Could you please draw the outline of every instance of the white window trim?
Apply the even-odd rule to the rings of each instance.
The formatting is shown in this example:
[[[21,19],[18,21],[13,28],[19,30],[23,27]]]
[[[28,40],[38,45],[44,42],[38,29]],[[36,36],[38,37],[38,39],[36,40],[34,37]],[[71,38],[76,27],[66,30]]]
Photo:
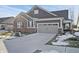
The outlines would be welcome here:
[[[29,24],[29,25],[31,25],[31,26],[28,26],[28,22],[30,23],[30,21],[29,20],[27,21],[27,28],[35,28],[34,21],[31,21],[31,24]],[[33,27],[32,27],[32,22],[33,22]]]

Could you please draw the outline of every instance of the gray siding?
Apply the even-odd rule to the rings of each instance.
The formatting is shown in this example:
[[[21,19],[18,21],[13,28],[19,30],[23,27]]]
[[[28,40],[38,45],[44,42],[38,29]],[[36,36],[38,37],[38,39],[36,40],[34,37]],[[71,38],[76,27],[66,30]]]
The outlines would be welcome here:
[[[43,10],[36,6],[33,6],[35,7],[31,9],[27,14],[32,17],[37,18],[49,18],[56,17]],[[34,10],[39,10],[39,14],[34,14]]]

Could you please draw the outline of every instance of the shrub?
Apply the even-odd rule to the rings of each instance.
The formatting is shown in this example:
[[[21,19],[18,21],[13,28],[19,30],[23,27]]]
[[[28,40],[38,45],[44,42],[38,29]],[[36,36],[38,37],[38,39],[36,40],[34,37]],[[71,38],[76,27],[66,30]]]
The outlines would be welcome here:
[[[68,47],[69,46],[70,47],[74,47],[79,48],[79,41],[77,37],[72,37],[65,40],[66,41],[70,42],[69,43]]]
[[[20,37],[21,35],[21,33],[20,32],[16,32],[15,35],[16,36]]]
[[[70,48],[71,47],[75,47],[79,48],[79,41],[72,41],[70,42],[69,43]]]
[[[79,40],[75,37],[72,37],[65,40],[66,41],[77,41]]]

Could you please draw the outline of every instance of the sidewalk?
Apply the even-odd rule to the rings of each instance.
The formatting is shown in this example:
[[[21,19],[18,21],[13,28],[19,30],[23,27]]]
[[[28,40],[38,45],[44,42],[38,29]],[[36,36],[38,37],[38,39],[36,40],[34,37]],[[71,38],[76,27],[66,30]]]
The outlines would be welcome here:
[[[3,40],[0,40],[0,53],[7,53],[7,50],[3,42]]]

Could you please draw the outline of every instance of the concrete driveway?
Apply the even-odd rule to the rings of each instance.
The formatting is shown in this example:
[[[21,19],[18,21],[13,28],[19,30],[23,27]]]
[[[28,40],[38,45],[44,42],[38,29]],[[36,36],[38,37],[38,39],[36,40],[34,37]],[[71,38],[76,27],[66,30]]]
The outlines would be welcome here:
[[[51,47],[50,46],[46,46],[45,43],[46,43],[53,38],[56,34],[42,33],[34,33],[36,34],[31,34],[26,36],[20,37],[10,40],[5,40],[4,42],[7,49],[9,53],[31,53],[37,50],[39,50],[46,51],[51,49]]]

